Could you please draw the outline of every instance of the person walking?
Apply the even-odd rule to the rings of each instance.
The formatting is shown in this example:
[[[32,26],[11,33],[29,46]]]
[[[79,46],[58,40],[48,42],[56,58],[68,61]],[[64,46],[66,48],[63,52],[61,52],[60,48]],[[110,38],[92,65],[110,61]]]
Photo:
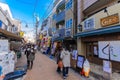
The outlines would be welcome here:
[[[27,45],[26,46],[25,53],[27,60],[27,68],[29,68],[29,62],[28,57],[30,54],[30,49],[31,51],[30,45],[31,44]]]
[[[28,69],[32,69],[33,65],[33,62],[35,58],[35,52],[34,47],[35,46],[31,45],[29,57],[28,55]]]
[[[61,73],[62,66],[61,61],[62,63],[61,57],[60,59],[61,51],[63,49],[59,48],[57,52],[57,65],[58,63],[57,72],[60,73]]]
[[[62,48],[64,49],[62,50],[60,58],[62,59],[63,65],[63,77],[65,80],[68,76],[68,75],[70,64],[70,53],[66,48]]]

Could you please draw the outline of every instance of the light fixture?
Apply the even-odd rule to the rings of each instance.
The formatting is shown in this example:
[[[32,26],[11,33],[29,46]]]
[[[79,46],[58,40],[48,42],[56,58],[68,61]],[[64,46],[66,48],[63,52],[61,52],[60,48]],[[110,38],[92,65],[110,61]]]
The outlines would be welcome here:
[[[80,24],[79,23],[78,28],[79,32],[82,32],[82,25]]]
[[[25,26],[27,29],[28,25],[28,24],[26,24]]]
[[[108,14],[106,15],[109,16],[109,14],[107,8],[107,7],[104,9],[104,13]]]

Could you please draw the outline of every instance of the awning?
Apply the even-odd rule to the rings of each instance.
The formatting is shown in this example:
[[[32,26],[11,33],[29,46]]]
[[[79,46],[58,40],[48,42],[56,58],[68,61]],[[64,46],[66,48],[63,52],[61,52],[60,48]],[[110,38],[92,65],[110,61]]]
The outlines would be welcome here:
[[[0,34],[1,32],[0,36],[3,36],[8,38],[9,39],[21,41],[23,38],[19,36],[18,36],[15,34],[10,32],[3,29],[0,29]]]
[[[120,25],[116,25],[118,26],[113,26],[99,29],[89,31],[78,33],[74,36],[76,37],[84,37],[97,35],[108,34],[113,33],[120,32]]]
[[[52,39],[53,42],[57,42],[62,41],[65,39],[61,37],[59,37],[57,38]]]

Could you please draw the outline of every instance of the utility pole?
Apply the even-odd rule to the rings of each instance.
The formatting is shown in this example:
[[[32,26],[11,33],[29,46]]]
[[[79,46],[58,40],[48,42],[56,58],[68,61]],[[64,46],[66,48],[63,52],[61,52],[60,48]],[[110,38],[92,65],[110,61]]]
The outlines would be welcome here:
[[[37,31],[39,24],[39,17],[37,16],[35,16],[36,20],[35,29],[36,27],[36,34],[35,32],[36,36],[36,45],[37,43]]]

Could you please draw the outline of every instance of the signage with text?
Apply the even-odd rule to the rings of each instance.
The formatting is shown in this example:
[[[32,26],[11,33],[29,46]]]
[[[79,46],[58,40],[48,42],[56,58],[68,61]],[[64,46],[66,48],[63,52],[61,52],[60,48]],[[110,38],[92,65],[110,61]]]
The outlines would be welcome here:
[[[119,23],[119,18],[118,14],[114,14],[114,15],[109,16],[101,19],[100,22],[102,27],[103,27],[115,24]]]
[[[90,18],[90,19],[84,21],[84,28],[82,29],[86,30],[90,30],[95,28],[95,19],[94,18]]]
[[[119,56],[120,52],[120,41],[100,41],[98,42],[99,48],[99,58],[110,60],[120,62],[120,54]]]

